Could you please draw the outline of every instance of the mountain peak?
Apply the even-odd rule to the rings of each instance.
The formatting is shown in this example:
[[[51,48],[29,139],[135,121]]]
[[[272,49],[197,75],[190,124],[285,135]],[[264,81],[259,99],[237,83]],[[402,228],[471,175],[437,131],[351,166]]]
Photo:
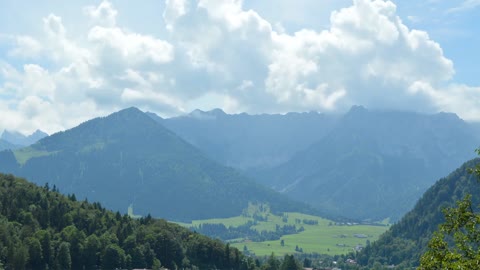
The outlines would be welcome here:
[[[350,110],[346,113],[349,114],[355,114],[364,113],[368,112],[368,108],[367,110],[364,106],[359,105],[355,105],[350,108]]]
[[[107,119],[121,122],[123,126],[127,123],[131,122],[142,121],[152,121],[152,118],[150,117],[145,113],[139,109],[135,107],[129,107],[113,113],[105,117]]]
[[[42,131],[37,129],[35,132],[30,135],[26,136],[19,132],[15,131],[11,131],[5,130],[2,135],[1,139],[15,145],[23,146],[27,146],[32,144],[43,138],[48,136],[48,134]]]
[[[198,109],[196,109],[187,115],[190,117],[200,119],[211,120],[215,119],[218,117],[222,117],[226,115],[228,115],[221,109],[217,108],[209,111],[205,111]]]
[[[219,108],[216,108],[212,110],[207,112],[209,114],[215,115],[218,116],[222,115],[226,115],[226,114],[223,110]]]
[[[440,112],[436,114],[437,117],[443,119],[453,121],[462,121],[462,120],[457,114],[449,112]]]
[[[27,137],[29,137],[36,140],[37,141],[43,138],[48,136],[48,134],[39,129],[36,130],[36,131],[29,136]]]
[[[56,151],[60,149],[68,149],[76,151],[86,146],[97,143],[111,141],[114,137],[116,141],[120,138],[125,138],[130,136],[134,137],[144,133],[160,131],[169,133],[166,129],[145,113],[134,107],[130,107],[111,114],[105,117],[100,117],[89,120],[83,123],[78,126],[68,130],[54,134],[39,141],[39,146],[50,151]]]
[[[140,114],[144,114],[141,110],[136,107],[134,107],[132,106],[121,110],[111,114],[112,115],[127,115]]]

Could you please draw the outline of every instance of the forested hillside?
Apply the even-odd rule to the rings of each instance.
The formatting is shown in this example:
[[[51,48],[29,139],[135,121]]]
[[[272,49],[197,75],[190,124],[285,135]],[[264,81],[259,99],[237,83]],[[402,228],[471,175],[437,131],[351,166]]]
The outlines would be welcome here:
[[[441,179],[427,191],[416,204],[413,210],[408,213],[396,224],[391,227],[380,239],[364,249],[358,256],[358,262],[362,265],[371,267],[377,262],[384,265],[396,265],[402,267],[411,267],[418,266],[420,257],[425,251],[433,232],[437,230],[439,225],[445,221],[442,211],[445,207],[455,207],[457,201],[463,199],[466,194],[472,194],[472,200],[475,207],[479,205],[480,201],[480,184],[477,177],[469,172],[469,169],[480,163],[480,159],[475,159],[464,164],[448,176]]]
[[[40,187],[13,176],[0,174],[0,268],[17,269],[77,269],[158,268],[162,265],[170,269],[177,267],[203,269],[246,269],[244,257],[237,249],[226,246],[219,241],[210,239],[174,224],[148,217],[133,221],[129,216],[107,210],[98,203],[89,203],[85,201],[76,201],[75,195],[64,196],[48,185]]]
[[[309,209],[305,205],[294,202],[282,195],[258,184],[231,168],[223,166],[209,159],[201,152],[136,108],[129,108],[105,117],[88,121],[72,129],[49,136],[29,147],[11,151],[0,152],[0,172],[10,173],[27,178],[33,182],[43,186],[47,182],[58,187],[65,193],[75,193],[79,199],[87,198],[92,201],[98,201],[107,208],[124,213],[131,204],[136,214],[143,215],[151,214],[155,217],[186,221],[196,219],[227,217],[239,215],[249,202],[268,202],[274,211],[297,211],[304,212]]]

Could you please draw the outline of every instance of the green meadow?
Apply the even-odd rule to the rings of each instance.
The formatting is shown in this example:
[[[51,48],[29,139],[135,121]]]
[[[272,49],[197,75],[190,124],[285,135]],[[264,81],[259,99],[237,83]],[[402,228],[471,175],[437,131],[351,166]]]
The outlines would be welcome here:
[[[278,240],[272,241],[254,242],[248,239],[232,239],[227,241],[233,246],[241,250],[248,249],[248,252],[257,256],[267,256],[273,253],[278,256],[295,253],[314,253],[334,255],[345,254],[354,250],[355,247],[365,247],[367,241],[374,242],[383,233],[389,228],[388,226],[366,225],[351,223],[339,223],[319,217],[300,213],[285,213],[282,215],[273,215],[268,209],[261,214],[266,221],[258,221],[251,228],[258,232],[265,231],[275,231],[276,226],[291,225],[295,225],[297,229],[303,226],[304,230],[296,234],[284,235]],[[248,213],[255,211],[250,204],[246,215],[222,219],[195,220],[190,223],[182,223],[182,225],[189,227],[204,224],[223,224],[227,227],[237,227],[246,223],[255,220]],[[305,224],[302,220],[315,221],[319,224]],[[283,247],[281,242],[283,239]]]

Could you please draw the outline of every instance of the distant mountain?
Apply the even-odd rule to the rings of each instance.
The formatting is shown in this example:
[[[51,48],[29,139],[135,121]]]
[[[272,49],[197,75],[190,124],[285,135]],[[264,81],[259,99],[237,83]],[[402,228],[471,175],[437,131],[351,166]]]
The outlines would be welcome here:
[[[186,140],[200,149],[210,157],[223,164],[237,168],[248,172],[276,166],[288,160],[297,152],[306,148],[326,135],[333,127],[338,117],[314,112],[304,113],[272,114],[250,115],[245,113],[239,114],[227,114],[219,109],[209,111],[196,110],[187,115],[173,118],[162,119],[153,114],[149,115]]]
[[[8,149],[14,149],[21,148],[21,146],[15,145],[9,142],[2,139],[0,139],[0,151],[2,151]]]
[[[56,185],[63,193],[75,193],[78,198],[87,198],[92,201],[98,201],[110,209],[126,212],[128,206],[132,203],[136,214],[145,215],[150,213],[154,216],[175,220],[187,220],[234,216],[239,214],[250,202],[268,202],[274,210],[289,211],[302,211],[304,206],[256,183],[241,175],[233,169],[225,167],[207,158],[198,150],[136,108],[129,108],[103,118],[97,118],[86,122],[75,128],[46,137],[30,147],[17,150],[0,152],[0,171],[26,177],[41,185],[49,182],[50,186]]]
[[[435,180],[451,171],[465,161],[474,157],[474,149],[478,147],[479,141],[469,125],[453,114],[443,113],[431,115],[403,112],[374,112],[358,106],[352,108],[327,135],[304,151],[297,154],[290,161],[257,175],[259,181],[294,198],[334,213],[352,218],[381,220],[389,217],[396,220],[409,210],[426,189],[432,185]]]
[[[35,132],[28,136],[26,136],[18,132],[5,130],[2,134],[1,139],[10,143],[14,145],[25,146],[27,146],[33,144],[39,140],[43,138],[48,136],[49,135],[44,132],[39,130],[36,130]]]
[[[444,220],[444,216],[441,210],[446,207],[456,207],[456,201],[463,199],[466,194],[472,194],[472,205],[477,207],[480,203],[480,184],[475,176],[469,173],[468,169],[480,163],[480,159],[477,158],[466,163],[452,173],[447,177],[441,179],[428,189],[412,210],[405,215],[398,223],[392,226],[389,230],[370,246],[363,250],[357,257],[360,264],[366,266],[370,270],[375,262],[386,265],[400,265],[399,269],[418,266],[420,257],[426,250],[429,241],[433,233]]]

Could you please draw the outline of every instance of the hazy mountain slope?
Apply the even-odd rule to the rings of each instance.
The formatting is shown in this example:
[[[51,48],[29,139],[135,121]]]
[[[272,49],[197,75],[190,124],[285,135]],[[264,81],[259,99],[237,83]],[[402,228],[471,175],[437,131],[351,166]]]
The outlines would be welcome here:
[[[248,171],[275,166],[288,160],[297,152],[306,148],[329,132],[337,120],[336,116],[321,114],[316,112],[304,113],[289,113],[284,115],[276,114],[249,115],[244,113],[231,115],[225,113],[219,109],[206,112],[196,110],[188,115],[166,119],[161,119],[152,115],[156,119],[168,128],[186,140],[200,149],[210,157],[226,165]]]
[[[39,130],[37,130],[33,133],[30,135],[26,136],[18,132],[10,131],[5,130],[2,134],[1,139],[2,139],[12,144],[22,146],[27,146],[32,144],[43,138],[47,137],[49,135],[44,132]]]
[[[371,112],[362,107],[353,107],[328,135],[305,151],[299,153],[288,162],[256,176],[260,181],[297,199],[344,216],[361,219],[382,219],[388,217],[396,219],[402,216],[434,181],[460,165],[464,161],[474,157],[474,150],[478,145],[478,139],[474,137],[470,126],[453,114],[442,113],[434,115],[400,112]]]
[[[475,159],[464,164],[447,177],[441,179],[428,189],[412,210],[405,215],[398,223],[394,225],[377,241],[369,247],[362,251],[358,257],[361,264],[371,266],[377,261],[383,264],[394,265],[402,264],[402,266],[418,266],[420,257],[425,250],[433,232],[438,229],[438,225],[444,222],[444,217],[441,210],[446,207],[455,207],[455,202],[463,198],[467,194],[472,194],[473,205],[478,206],[480,202],[480,184],[477,178],[468,172],[468,168],[473,168],[476,164],[480,163],[480,159]]]
[[[16,149],[21,147],[22,146],[15,145],[9,142],[2,139],[0,139],[0,151],[2,151],[8,149]]]
[[[100,202],[109,208],[126,212],[128,206],[133,203],[135,212],[144,215],[151,212],[152,216],[178,220],[185,220],[233,216],[240,214],[242,209],[251,201],[269,202],[274,210],[300,210],[304,206],[294,203],[282,196],[249,180],[230,168],[225,167],[208,159],[199,151],[137,109],[130,108],[103,118],[93,119],[73,129],[46,137],[30,147],[19,150],[0,152],[0,171],[27,177],[36,183],[43,184],[48,181],[51,186],[55,184],[63,192],[77,194],[77,198],[86,198]]]

